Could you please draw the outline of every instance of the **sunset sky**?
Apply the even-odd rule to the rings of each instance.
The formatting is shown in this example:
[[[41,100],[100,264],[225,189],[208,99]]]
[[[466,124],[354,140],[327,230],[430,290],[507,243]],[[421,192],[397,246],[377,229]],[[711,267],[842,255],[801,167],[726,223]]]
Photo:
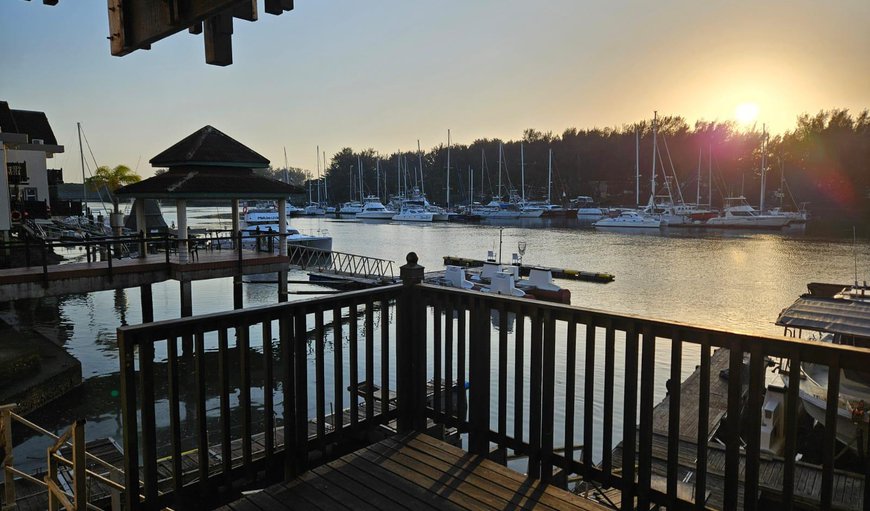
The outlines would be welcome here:
[[[128,164],[145,177],[154,173],[147,160],[204,125],[211,124],[282,166],[285,145],[290,165],[314,170],[317,144],[330,155],[346,146],[388,152],[443,144],[450,128],[453,141],[467,144],[478,138],[519,139],[525,127],[559,134],[565,129],[616,126],[651,117],[653,110],[694,120],[734,120],[738,114],[768,125],[775,134],[791,128],[799,114],[840,107],[856,112],[870,107],[870,0],[727,2],[667,1],[629,3],[564,0],[519,1],[297,0],[295,10],[276,17],[261,12],[257,23],[234,20],[233,65],[223,68],[205,64],[202,38],[184,32],[122,58],[110,56],[106,0],[63,0],[55,7],[19,0],[2,0],[0,7],[0,97],[14,109],[45,111],[65,152],[49,164],[64,168],[67,182],[81,180],[75,122],[80,121],[99,165]]]

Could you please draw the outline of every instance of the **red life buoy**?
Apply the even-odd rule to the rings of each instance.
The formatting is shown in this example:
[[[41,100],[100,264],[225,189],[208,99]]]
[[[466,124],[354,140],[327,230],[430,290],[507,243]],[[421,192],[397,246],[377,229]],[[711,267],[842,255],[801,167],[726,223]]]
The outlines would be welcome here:
[[[16,210],[15,210],[11,212],[11,219],[13,222],[17,222],[21,220],[22,216],[20,212]]]

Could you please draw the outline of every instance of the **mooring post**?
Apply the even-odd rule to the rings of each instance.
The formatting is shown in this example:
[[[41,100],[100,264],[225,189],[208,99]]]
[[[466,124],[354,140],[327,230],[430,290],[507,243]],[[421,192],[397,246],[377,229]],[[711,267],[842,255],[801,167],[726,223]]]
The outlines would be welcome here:
[[[140,231],[138,235],[139,239],[139,258],[145,258],[146,256],[146,252],[145,235],[144,231]]]
[[[85,419],[78,419],[72,426],[73,432],[72,436],[73,446],[73,486],[74,506],[76,510],[87,510],[88,504],[86,470],[87,466],[86,453],[85,433],[84,429],[85,423]]]
[[[144,284],[140,286],[140,295],[142,315],[142,323],[149,323],[154,321],[153,306],[153,298],[151,284]]]
[[[426,336],[426,309],[418,284],[423,283],[424,267],[418,265],[417,253],[411,252],[406,256],[407,264],[400,267],[400,275],[403,286],[401,294],[397,302],[397,333],[396,346],[397,380],[397,399],[399,410],[398,425],[399,431],[421,430],[425,427],[426,379],[425,346]]]
[[[192,303],[192,281],[188,280],[182,280],[180,283],[180,315],[182,318],[187,317],[191,317],[193,314]],[[193,338],[189,335],[184,335],[182,338],[182,357],[189,358],[193,352]]]
[[[9,404],[0,406],[0,464],[4,469],[4,481],[10,482],[14,480],[12,469],[14,463],[12,437],[12,413],[16,405]],[[4,485],[4,498],[3,509],[14,509],[16,502],[15,484],[7,484]]]

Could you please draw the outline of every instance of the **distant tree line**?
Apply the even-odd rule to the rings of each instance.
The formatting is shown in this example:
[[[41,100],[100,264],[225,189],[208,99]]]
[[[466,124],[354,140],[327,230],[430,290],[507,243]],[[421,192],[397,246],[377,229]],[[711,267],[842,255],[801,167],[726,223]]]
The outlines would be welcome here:
[[[625,205],[646,202],[650,194],[653,159],[653,120],[649,119],[615,128],[567,129],[559,135],[527,128],[521,140],[479,139],[468,145],[458,144],[450,146],[450,205],[503,197],[511,187],[528,199],[546,198],[548,185],[548,152],[553,149],[551,202],[559,203],[579,195],[591,196],[602,204]],[[795,129],[768,138],[765,155],[767,204],[778,205],[781,195],[786,209],[804,201],[815,215],[847,215],[851,220],[870,213],[870,110],[852,116],[847,109],[836,109],[798,117]],[[662,175],[672,176],[671,189],[674,196],[681,192],[685,202],[711,202],[714,207],[721,206],[725,196],[745,195],[754,205],[759,203],[763,135],[759,126],[743,131],[734,122],[698,121],[692,126],[681,116],[662,116],[657,121],[659,155],[656,161],[658,189],[663,189]],[[393,196],[406,186],[423,189],[431,201],[446,205],[448,197],[446,143],[419,154],[413,151],[380,155],[372,149],[356,150],[347,147],[336,153],[324,174],[332,203],[359,198],[360,176],[364,195]],[[639,141],[640,171],[639,200],[635,197],[636,136]],[[503,189],[498,190],[500,144],[503,152],[501,180]],[[524,157],[524,180],[521,174],[521,144]],[[785,177],[785,188],[780,191],[781,176]],[[297,179],[304,179],[304,171],[298,171]]]

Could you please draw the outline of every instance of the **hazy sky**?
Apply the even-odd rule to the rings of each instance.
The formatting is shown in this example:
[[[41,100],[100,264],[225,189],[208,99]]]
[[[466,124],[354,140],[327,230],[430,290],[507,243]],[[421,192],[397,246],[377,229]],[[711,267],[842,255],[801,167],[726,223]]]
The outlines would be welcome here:
[[[45,111],[65,152],[49,164],[64,167],[67,181],[81,180],[75,124],[80,121],[99,165],[138,165],[140,175],[152,175],[148,159],[204,125],[211,124],[282,166],[285,145],[290,165],[314,169],[317,144],[330,155],[345,146],[390,151],[416,148],[417,138],[425,149],[446,141],[448,127],[455,142],[467,144],[478,138],[519,139],[525,127],[561,133],[564,129],[615,126],[660,114],[685,116],[688,121],[733,119],[738,105],[748,102],[758,104],[758,119],[778,133],[793,126],[799,113],[846,107],[855,112],[870,107],[870,0],[697,1],[589,2],[578,0],[439,0],[297,0],[295,10],[277,17],[261,12],[257,23],[234,20],[233,65],[223,68],[205,64],[202,37],[181,33],[122,58],[110,56],[106,0],[63,0],[55,7],[19,0],[0,0],[0,97],[16,109]]]

